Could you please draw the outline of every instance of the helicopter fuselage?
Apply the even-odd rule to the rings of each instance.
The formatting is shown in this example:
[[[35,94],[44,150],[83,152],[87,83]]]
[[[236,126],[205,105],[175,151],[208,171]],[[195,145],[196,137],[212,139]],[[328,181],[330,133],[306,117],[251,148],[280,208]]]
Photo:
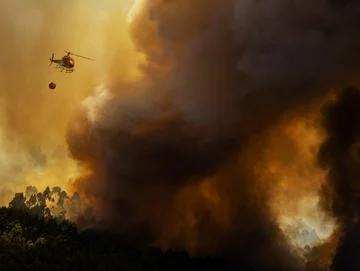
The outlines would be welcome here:
[[[60,59],[51,59],[50,58],[51,62],[55,63],[60,66],[71,69],[72,68],[74,68],[75,64],[74,60],[71,58],[64,57]]]
[[[72,68],[75,66],[75,62],[74,62],[73,58],[66,56],[65,56],[60,59],[54,59],[56,60],[49,59],[53,62],[60,66],[71,69]]]
[[[73,68],[75,65],[74,59],[68,56],[64,56],[63,58],[62,56],[62,65],[67,68]]]
[[[74,59],[68,56],[64,56],[60,59],[50,59],[51,62],[57,64],[56,68],[60,68],[62,72],[65,68],[67,73],[69,72],[73,72],[75,64]]]
[[[60,68],[62,72],[65,68],[66,70],[66,72],[70,72],[70,73],[74,71],[75,62],[73,58],[69,56],[71,55],[72,53],[65,51],[68,54],[59,59],[54,59],[54,54],[52,54],[52,57],[48,59],[50,59],[50,67],[52,63],[56,63],[56,68]],[[94,62],[94,59],[89,58],[82,56],[74,54],[72,55],[75,55],[89,60],[93,60]]]

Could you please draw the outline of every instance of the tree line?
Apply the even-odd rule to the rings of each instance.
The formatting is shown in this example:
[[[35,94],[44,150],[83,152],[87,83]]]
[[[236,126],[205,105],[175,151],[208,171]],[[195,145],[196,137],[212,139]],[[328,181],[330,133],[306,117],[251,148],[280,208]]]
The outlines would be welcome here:
[[[17,193],[7,207],[1,207],[0,212],[0,270],[7,271],[16,271],[20,270],[27,271],[73,271],[81,270],[108,271],[180,271],[204,270],[208,271],[237,270],[253,270],[245,269],[231,268],[226,260],[221,258],[210,258],[190,257],[187,252],[175,251],[162,251],[156,248],[140,248],[132,247],[98,231],[92,230],[80,231],[75,223],[65,219],[66,211],[62,206],[67,199],[70,207],[74,209],[79,202],[79,196],[75,194],[71,198],[59,188],[46,189],[42,192],[38,192],[35,187],[28,187],[25,193]],[[46,202],[53,202],[58,210],[54,216]]]

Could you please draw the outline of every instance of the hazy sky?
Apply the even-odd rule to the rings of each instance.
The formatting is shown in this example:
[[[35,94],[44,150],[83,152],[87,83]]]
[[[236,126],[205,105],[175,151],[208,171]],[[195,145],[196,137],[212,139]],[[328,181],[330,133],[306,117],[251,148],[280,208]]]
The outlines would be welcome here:
[[[123,1],[107,0],[102,1],[94,0],[59,1],[51,2],[45,0],[25,1],[15,0],[0,2],[0,34],[6,41],[0,47],[3,56],[0,62],[0,197],[0,203],[6,203],[13,193],[24,188],[28,185],[38,185],[41,189],[47,185],[56,185],[65,186],[75,171],[75,163],[66,157],[67,148],[64,137],[67,125],[74,113],[81,107],[82,101],[94,91],[98,84],[102,84],[112,68],[114,61],[125,62],[116,71],[125,74],[131,72],[132,58],[132,47],[125,22],[125,16],[134,1],[127,0]],[[49,58],[53,52],[56,58],[60,58],[65,50],[96,59],[94,62],[75,57],[75,72],[71,74],[62,73],[53,66],[49,68]],[[57,85],[56,91],[50,91],[47,86],[53,80]],[[39,167],[42,153],[46,156],[46,162]],[[41,150],[34,151],[37,145]]]

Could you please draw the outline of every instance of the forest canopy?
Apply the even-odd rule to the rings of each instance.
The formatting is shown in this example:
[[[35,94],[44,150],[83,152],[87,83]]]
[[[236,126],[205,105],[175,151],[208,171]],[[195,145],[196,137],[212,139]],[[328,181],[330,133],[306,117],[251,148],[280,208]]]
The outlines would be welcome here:
[[[81,200],[77,193],[70,197],[58,187],[51,188],[47,187],[43,192],[38,192],[35,187],[28,187],[25,193],[17,193],[7,207],[1,207],[0,212],[0,270],[8,271],[27,270],[51,270],[55,271],[86,270],[122,270],[127,271],[154,270],[183,270],[234,270],[225,259],[215,258],[199,258],[190,257],[187,253],[179,251],[162,251],[156,248],[137,248],[129,246],[119,238],[115,238],[100,231],[92,230],[80,230],[76,224],[70,220],[65,219],[66,212],[64,205],[67,201],[73,213]],[[48,202],[53,203],[52,207],[48,206]]]

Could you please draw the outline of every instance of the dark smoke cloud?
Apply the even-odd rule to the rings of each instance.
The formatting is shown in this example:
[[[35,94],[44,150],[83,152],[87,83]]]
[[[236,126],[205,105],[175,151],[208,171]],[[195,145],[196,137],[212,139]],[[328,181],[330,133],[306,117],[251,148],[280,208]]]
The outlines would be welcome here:
[[[238,0],[204,1],[183,0],[161,1],[146,1],[132,21],[130,29],[137,49],[146,55],[147,63],[141,66],[142,78],[134,84],[111,82],[109,98],[98,112],[96,120],[90,120],[85,109],[70,123],[67,138],[72,156],[83,163],[90,173],[74,182],[75,187],[98,205],[98,218],[112,222],[115,230],[131,236],[143,237],[144,244],[182,247],[195,252],[213,253],[223,251],[235,258],[259,268],[298,269],[302,267],[298,257],[291,250],[267,207],[271,183],[261,183],[254,165],[266,147],[263,141],[268,128],[275,124],[282,116],[300,107],[305,108],[325,94],[329,87],[340,85],[359,70],[360,26],[360,6],[357,0],[340,6],[329,1],[262,1]],[[203,194],[207,190],[201,186],[209,179],[215,191],[207,199]],[[94,95],[93,100],[101,99]]]
[[[323,198],[325,208],[339,220],[340,226],[344,228],[344,240],[338,251],[338,253],[334,260],[335,270],[358,270],[360,267],[360,262],[357,256],[359,249],[359,213],[360,203],[359,199],[360,179],[359,162],[360,118],[360,90],[356,88],[347,88],[338,95],[337,100],[330,103],[323,109],[323,126],[329,136],[322,145],[319,155],[320,162],[328,171],[327,185],[323,189]]]

